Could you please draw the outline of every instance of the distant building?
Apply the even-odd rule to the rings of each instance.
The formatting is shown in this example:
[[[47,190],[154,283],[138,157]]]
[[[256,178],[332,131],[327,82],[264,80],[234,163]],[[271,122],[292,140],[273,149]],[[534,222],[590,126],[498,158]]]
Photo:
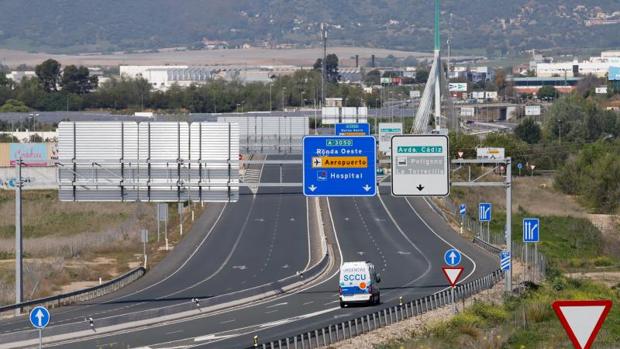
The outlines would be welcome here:
[[[361,70],[358,68],[340,68],[339,71],[340,77],[340,81],[341,83],[350,84],[360,84],[362,83],[362,79]]]
[[[512,82],[514,90],[518,93],[524,94],[524,93],[536,95],[539,89],[545,86],[552,86],[560,93],[569,93],[574,90],[581,77],[577,77],[567,76],[566,78],[562,77],[508,77],[507,80]]]
[[[6,78],[11,80],[15,82],[16,83],[21,83],[21,81],[25,78],[35,78],[37,74],[33,71],[11,71],[10,73],[6,74]]]
[[[209,40],[209,39],[205,37],[202,41],[203,44],[205,49],[211,50],[222,49],[228,49],[229,47],[229,43],[225,41],[215,40]]]
[[[186,87],[192,85],[206,84],[209,80],[220,79],[228,81],[239,81],[243,83],[259,82],[266,83],[271,82],[273,77],[276,77],[293,74],[299,68],[291,66],[195,66],[120,66],[120,72],[121,76],[132,78],[144,78],[152,85],[154,89],[164,91],[175,85]]]
[[[601,53],[600,57],[591,57],[590,59],[583,61],[574,60],[571,62],[562,62],[540,63],[536,63],[536,73],[538,77],[572,77],[588,75],[593,75],[599,77],[605,77],[611,65],[620,65],[620,51],[605,51]]]
[[[611,86],[614,92],[620,92],[620,65],[616,66],[613,66],[609,68],[608,75],[608,79]]]

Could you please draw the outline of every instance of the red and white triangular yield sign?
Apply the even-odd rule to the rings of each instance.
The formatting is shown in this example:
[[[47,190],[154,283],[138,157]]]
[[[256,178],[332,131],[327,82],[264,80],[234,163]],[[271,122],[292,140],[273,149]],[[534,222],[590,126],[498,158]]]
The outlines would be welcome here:
[[[552,306],[555,312],[573,344],[576,349],[589,349],[592,345],[612,306],[612,301],[608,300],[591,300],[589,301],[555,301]]]
[[[451,287],[455,287],[464,269],[463,267],[458,267],[444,266],[443,265],[442,270],[444,274],[448,280]]]

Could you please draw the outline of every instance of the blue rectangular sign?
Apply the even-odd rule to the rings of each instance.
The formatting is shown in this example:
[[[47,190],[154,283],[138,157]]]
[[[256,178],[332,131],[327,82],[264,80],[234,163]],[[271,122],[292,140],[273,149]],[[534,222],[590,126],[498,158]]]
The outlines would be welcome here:
[[[309,196],[376,196],[376,145],[375,138],[371,136],[352,137],[334,136],[306,136],[303,141],[303,177],[304,195]]]
[[[339,123],[335,125],[336,135],[341,136],[366,136],[370,135],[370,127],[368,123]]]
[[[536,243],[540,241],[540,222],[538,218],[523,218],[523,242],[528,243]]]
[[[489,222],[491,221],[492,211],[492,204],[490,203],[480,203],[479,206],[479,221],[482,222]]]

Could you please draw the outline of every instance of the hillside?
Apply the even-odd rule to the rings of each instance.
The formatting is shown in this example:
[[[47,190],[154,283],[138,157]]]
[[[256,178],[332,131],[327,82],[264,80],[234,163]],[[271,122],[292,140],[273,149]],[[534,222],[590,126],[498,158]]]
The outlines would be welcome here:
[[[319,22],[324,21],[330,24],[330,39],[332,44],[416,50],[428,50],[432,48],[432,0],[388,0],[317,0],[313,1],[295,0],[111,0],[104,1],[86,0],[1,0],[0,5],[0,47],[49,52],[109,52],[119,50],[147,50],[165,47],[185,46],[200,47],[204,38],[227,41],[232,46],[248,43],[254,46],[276,44],[315,45],[319,39]],[[597,48],[620,47],[620,3],[615,0],[566,0],[558,1],[536,0],[472,0],[465,2],[458,0],[444,0],[442,7],[444,14],[442,25],[446,36],[451,21],[454,49],[485,49],[490,53],[516,52],[523,49],[566,48]]]

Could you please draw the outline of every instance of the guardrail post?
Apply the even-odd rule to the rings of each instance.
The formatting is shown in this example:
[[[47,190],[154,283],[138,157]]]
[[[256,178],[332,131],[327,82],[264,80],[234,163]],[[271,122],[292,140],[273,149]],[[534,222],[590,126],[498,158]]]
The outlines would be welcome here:
[[[315,340],[317,347],[320,347],[319,337],[318,332],[318,330],[315,330],[314,332],[315,336]]]
[[[376,318],[377,316],[375,315],[379,314],[375,312],[375,313],[372,314],[373,320],[374,329],[378,328],[377,327],[377,322]]]
[[[337,323],[335,326],[335,329],[336,341],[339,341],[339,328]]]
[[[415,299],[416,305],[416,315],[420,315],[421,314],[421,310],[420,301],[418,298],[416,301]]]

